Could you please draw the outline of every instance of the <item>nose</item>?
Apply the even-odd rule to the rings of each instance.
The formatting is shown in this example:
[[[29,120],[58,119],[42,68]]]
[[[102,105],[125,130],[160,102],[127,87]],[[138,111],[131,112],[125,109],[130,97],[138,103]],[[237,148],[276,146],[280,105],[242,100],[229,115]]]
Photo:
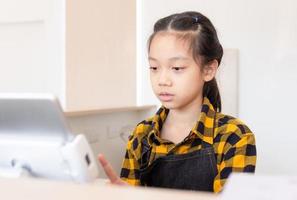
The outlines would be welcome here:
[[[161,86],[171,86],[172,84],[171,78],[170,77],[169,72],[165,71],[167,70],[162,70],[159,77],[159,81],[158,85]]]

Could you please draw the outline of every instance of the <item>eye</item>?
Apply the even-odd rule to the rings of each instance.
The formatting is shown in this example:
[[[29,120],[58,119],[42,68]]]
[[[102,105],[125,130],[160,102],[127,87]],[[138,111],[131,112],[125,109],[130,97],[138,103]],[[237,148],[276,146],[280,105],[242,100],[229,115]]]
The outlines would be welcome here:
[[[153,71],[155,71],[159,68],[151,66],[150,66],[150,70]]]
[[[175,71],[179,71],[178,72],[182,71],[185,67],[173,67],[171,68]]]

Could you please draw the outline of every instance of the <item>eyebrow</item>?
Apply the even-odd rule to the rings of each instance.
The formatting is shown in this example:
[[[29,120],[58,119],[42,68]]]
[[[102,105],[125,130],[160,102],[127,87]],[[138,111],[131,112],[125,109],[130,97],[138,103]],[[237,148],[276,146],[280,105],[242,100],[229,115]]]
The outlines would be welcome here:
[[[177,57],[173,57],[169,58],[170,61],[185,60],[191,60],[189,58],[182,56],[175,56]],[[149,60],[158,61],[157,59],[149,56],[148,58]]]

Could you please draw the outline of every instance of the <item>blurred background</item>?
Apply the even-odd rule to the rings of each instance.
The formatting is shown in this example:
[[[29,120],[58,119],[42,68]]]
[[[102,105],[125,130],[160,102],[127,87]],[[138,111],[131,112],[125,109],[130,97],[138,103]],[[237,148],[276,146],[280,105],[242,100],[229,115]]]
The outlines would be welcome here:
[[[149,80],[146,46],[146,41],[152,32],[154,21],[173,13],[191,10],[200,12],[208,17],[213,23],[217,30],[219,38],[226,53],[218,75],[223,97],[223,112],[237,116],[246,123],[256,135],[258,158],[256,172],[260,174],[297,174],[297,132],[294,127],[296,119],[297,85],[297,2],[293,0],[264,0],[260,1],[228,0],[120,0],[24,0],[0,0],[0,92],[51,92],[58,96],[65,112],[73,133],[85,133],[95,153],[104,153],[119,173],[126,141],[136,124],[154,113],[159,105],[151,91]]]

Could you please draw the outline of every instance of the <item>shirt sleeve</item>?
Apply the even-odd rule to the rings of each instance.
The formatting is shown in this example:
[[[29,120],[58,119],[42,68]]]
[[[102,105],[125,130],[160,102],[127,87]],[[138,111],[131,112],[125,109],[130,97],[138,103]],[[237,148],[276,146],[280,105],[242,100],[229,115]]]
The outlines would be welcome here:
[[[255,138],[253,133],[249,132],[242,132],[242,130],[249,130],[248,128],[244,129],[239,127],[237,130],[229,135],[226,141],[224,141],[224,151],[222,160],[220,164],[218,164],[218,173],[214,180],[214,192],[218,193],[221,191],[229,175],[233,172],[248,172],[252,173],[255,171],[256,161],[256,151]]]
[[[121,172],[120,176],[122,180],[126,181],[128,184],[133,185],[140,185],[139,174],[139,168],[140,168],[138,160],[135,153],[136,150],[139,149],[138,138],[133,138],[133,136],[131,140],[130,138],[127,144],[125,156],[123,160]]]

